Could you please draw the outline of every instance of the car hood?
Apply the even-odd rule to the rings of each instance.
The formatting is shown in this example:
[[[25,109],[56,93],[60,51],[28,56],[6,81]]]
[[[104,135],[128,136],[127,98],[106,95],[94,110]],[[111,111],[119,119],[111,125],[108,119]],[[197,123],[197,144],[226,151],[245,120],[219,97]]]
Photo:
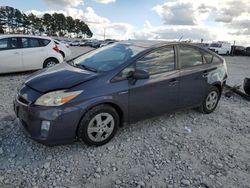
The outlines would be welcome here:
[[[50,68],[41,70],[35,73],[28,78],[25,82],[26,85],[37,91],[44,93],[51,91],[63,89],[67,89],[92,79],[96,77],[98,74],[96,73],[81,69],[72,66],[66,63],[62,63],[60,64]]]

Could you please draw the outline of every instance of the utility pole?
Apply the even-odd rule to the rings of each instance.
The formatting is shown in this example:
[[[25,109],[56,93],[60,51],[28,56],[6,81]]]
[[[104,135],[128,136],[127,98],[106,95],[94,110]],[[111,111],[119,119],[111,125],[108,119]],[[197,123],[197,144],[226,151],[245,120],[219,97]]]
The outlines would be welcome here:
[[[98,22],[84,21],[85,23],[92,24],[104,24],[99,22]],[[103,35],[104,41],[106,38],[106,34],[107,26],[104,26],[104,30]]]

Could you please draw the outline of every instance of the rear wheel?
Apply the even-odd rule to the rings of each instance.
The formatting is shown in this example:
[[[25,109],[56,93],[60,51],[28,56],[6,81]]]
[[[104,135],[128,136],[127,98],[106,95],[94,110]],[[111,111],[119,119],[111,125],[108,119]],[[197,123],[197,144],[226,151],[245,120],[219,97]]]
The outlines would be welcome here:
[[[57,59],[51,58],[50,58],[46,60],[45,61],[43,65],[44,68],[52,67],[59,63]]]
[[[78,132],[78,136],[82,141],[88,145],[92,145],[99,146],[103,145],[110,141],[114,136],[118,129],[120,120],[118,114],[115,109],[108,105],[101,105],[93,108],[86,113],[82,119],[79,126]]]
[[[210,90],[209,92],[203,101],[200,107],[200,111],[205,114],[208,114],[213,112],[216,108],[218,104],[220,97],[220,93],[217,87],[213,86]]]

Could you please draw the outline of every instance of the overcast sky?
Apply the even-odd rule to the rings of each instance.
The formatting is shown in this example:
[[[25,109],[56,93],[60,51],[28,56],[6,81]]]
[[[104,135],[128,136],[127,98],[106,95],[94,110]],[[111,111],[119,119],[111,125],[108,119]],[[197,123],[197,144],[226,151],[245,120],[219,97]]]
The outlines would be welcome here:
[[[11,6],[25,12],[32,12],[38,15],[48,12],[51,13],[56,12],[60,12],[73,17],[81,19],[89,25],[94,34],[94,38],[102,38],[105,27],[109,38],[124,39],[161,39],[168,40],[179,39],[182,35],[184,39],[190,39],[199,41],[202,37],[206,41],[215,41],[217,40],[233,42],[235,40],[238,45],[250,45],[250,0],[162,0],[24,0],[20,1],[14,0],[0,0],[0,5],[4,5]]]

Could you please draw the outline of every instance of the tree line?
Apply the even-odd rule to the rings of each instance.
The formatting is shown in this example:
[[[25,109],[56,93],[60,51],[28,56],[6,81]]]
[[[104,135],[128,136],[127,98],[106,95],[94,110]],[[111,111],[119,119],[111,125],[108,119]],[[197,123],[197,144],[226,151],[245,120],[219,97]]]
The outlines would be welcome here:
[[[85,22],[79,19],[74,19],[70,16],[64,16],[64,14],[58,13],[49,14],[47,13],[43,14],[41,18],[37,16],[32,13],[28,14],[23,13],[19,10],[12,7],[6,6],[0,6],[0,33],[12,33],[35,34],[42,34],[44,33],[50,36],[59,36],[63,37],[68,35],[71,33],[75,34],[78,38],[80,35],[84,35],[91,39],[93,33]]]

